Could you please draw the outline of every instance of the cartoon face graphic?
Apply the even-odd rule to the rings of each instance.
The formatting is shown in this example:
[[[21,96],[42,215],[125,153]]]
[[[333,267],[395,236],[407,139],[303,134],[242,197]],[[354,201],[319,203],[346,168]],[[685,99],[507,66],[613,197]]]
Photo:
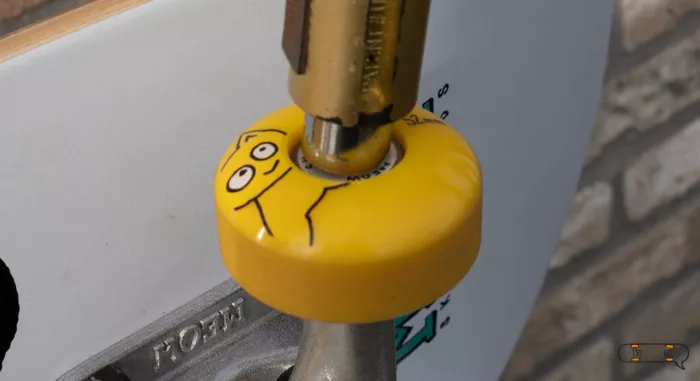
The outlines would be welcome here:
[[[227,205],[231,205],[233,212],[250,213],[249,207],[254,210],[267,236],[283,235],[289,237],[304,237],[303,241],[311,247],[314,243],[314,222],[311,214],[330,190],[345,187],[348,183],[315,178],[301,171],[289,158],[289,140],[286,131],[275,129],[246,130],[238,139],[232,152],[224,161],[220,169],[220,175],[227,179],[225,184]],[[306,189],[301,192],[291,192],[300,189]]]
[[[226,184],[226,190],[230,193],[237,193],[236,198],[244,201],[239,205],[234,208],[244,207],[248,202],[253,202],[275,183],[288,174],[291,169],[289,163],[284,167],[280,164],[283,158],[280,147],[284,146],[286,131],[271,129],[253,130],[244,132],[238,139],[234,150],[221,167],[220,172],[231,173]]]

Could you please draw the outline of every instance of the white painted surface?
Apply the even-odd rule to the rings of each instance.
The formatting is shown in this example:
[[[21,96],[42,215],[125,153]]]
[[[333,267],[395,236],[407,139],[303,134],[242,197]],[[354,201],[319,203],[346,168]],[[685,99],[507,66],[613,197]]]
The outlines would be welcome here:
[[[7,356],[0,380],[49,380],[227,278],[218,254],[211,187],[214,167],[223,151],[241,130],[262,115],[289,102],[286,92],[287,65],[280,48],[283,0],[157,0],[73,34],[0,65],[0,252],[18,281],[21,309],[18,334]],[[452,295],[450,329],[403,361],[399,371],[402,380],[495,380],[504,366],[539,289],[576,184],[595,111],[603,70],[612,5],[610,0],[434,0],[420,100],[432,95],[445,81],[450,83],[450,95],[435,106],[451,110],[449,120],[465,134],[481,158],[485,181],[484,247],[471,273]]]

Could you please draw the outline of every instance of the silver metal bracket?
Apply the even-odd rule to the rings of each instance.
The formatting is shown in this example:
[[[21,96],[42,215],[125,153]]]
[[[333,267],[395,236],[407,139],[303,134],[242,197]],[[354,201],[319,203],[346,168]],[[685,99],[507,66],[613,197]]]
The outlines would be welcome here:
[[[227,281],[82,363],[59,378],[59,381],[156,381],[202,380],[231,381],[237,380],[264,381],[274,381],[294,364],[302,325],[297,319],[279,313],[266,306],[248,294],[232,281]]]

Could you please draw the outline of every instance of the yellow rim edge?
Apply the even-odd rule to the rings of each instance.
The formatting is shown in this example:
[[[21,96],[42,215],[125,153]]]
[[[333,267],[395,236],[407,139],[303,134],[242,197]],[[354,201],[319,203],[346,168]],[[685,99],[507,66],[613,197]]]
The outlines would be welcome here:
[[[277,309],[296,316],[316,320],[357,323],[391,319],[426,305],[447,292],[459,282],[474,262],[480,245],[481,227],[481,176],[478,161],[468,145],[457,132],[433,115],[419,108],[414,110],[415,117],[436,121],[414,128],[401,121],[397,139],[410,138],[408,150],[414,149],[394,169],[371,180],[351,184],[328,192],[313,214],[316,243],[310,246],[304,213],[325,190],[339,182],[316,178],[293,169],[289,154],[300,138],[304,115],[294,105],[269,114],[245,131],[229,149],[220,162],[214,182],[220,245],[224,262],[236,280],[254,296]],[[270,143],[276,147],[271,155],[251,159],[256,149]],[[323,237],[347,236],[337,229],[349,229],[352,242],[342,242],[334,238],[323,241]],[[231,193],[225,189],[235,177],[236,192]],[[359,199],[364,207],[357,208],[357,202],[347,202],[350,191],[354,200]],[[392,192],[413,185],[417,186],[410,192]],[[371,220],[367,221],[364,212],[373,210]],[[409,178],[413,172],[428,178]],[[273,129],[286,132],[285,137]],[[247,167],[242,176],[235,175]],[[233,157],[238,145],[241,150]]]

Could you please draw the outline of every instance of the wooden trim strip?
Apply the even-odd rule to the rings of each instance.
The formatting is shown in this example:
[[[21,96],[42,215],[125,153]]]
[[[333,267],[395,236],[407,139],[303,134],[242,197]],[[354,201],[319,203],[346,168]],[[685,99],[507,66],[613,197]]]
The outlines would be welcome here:
[[[0,63],[1,63],[51,41],[118,14],[150,1],[151,0],[96,0],[77,8],[36,23],[0,38]]]

